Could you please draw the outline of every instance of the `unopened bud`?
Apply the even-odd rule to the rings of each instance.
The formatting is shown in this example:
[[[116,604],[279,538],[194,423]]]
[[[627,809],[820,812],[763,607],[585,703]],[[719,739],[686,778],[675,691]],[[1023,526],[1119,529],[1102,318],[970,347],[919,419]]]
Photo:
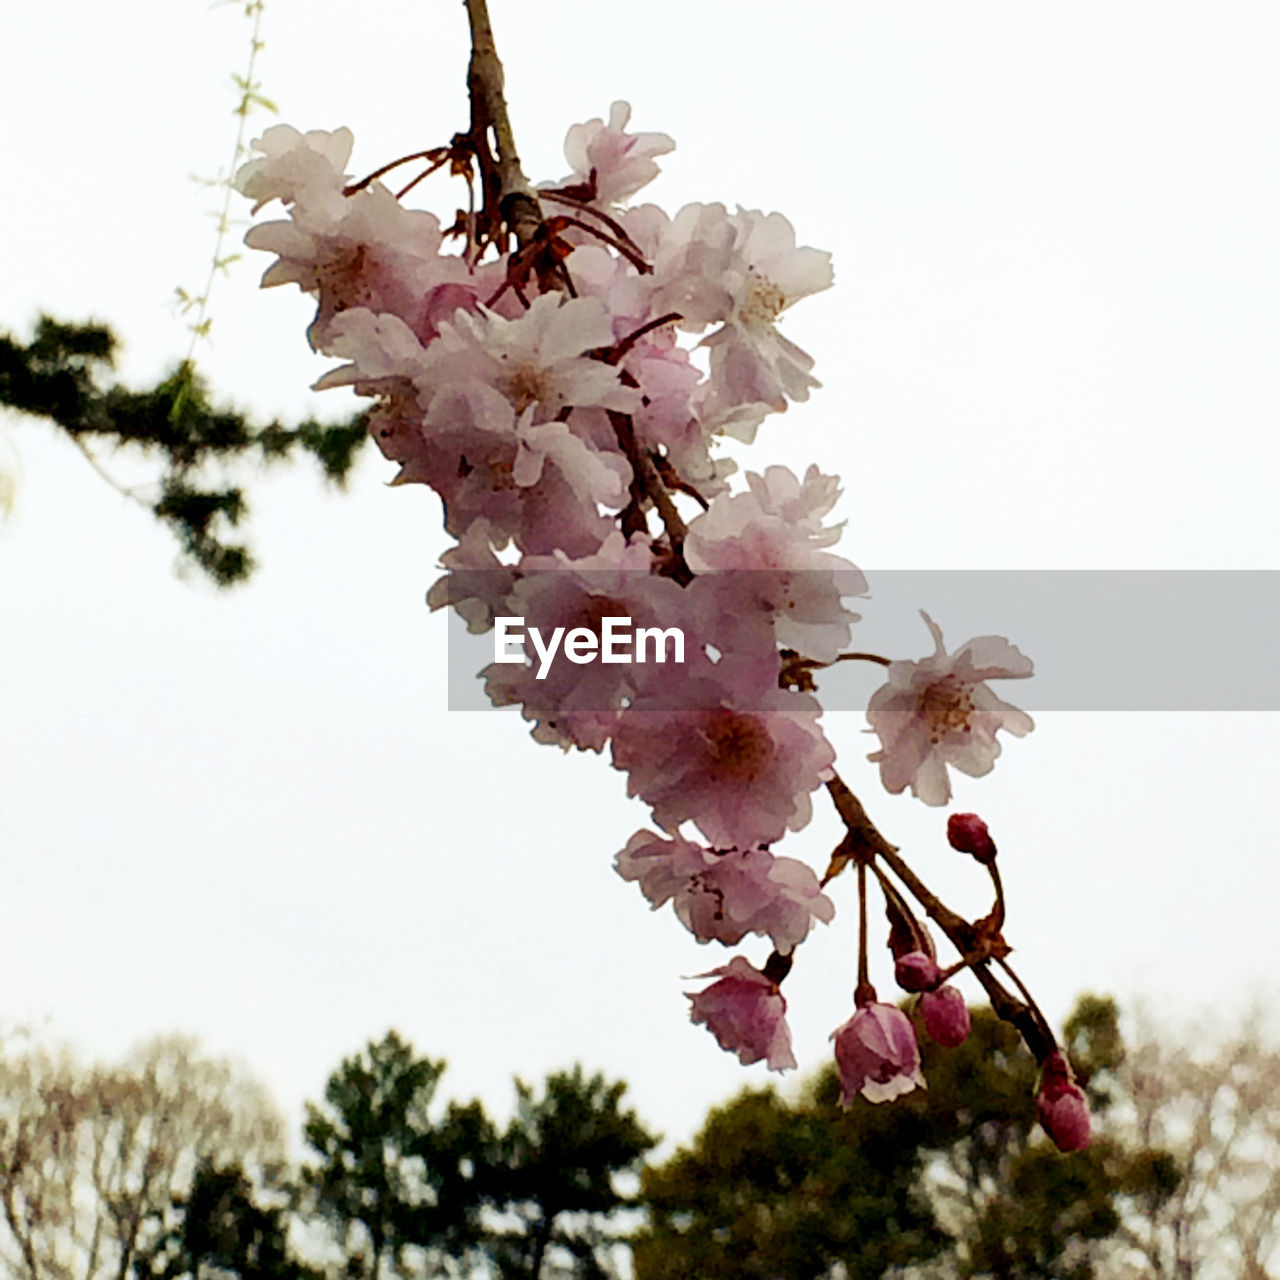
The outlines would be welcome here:
[[[935,1042],[947,1048],[956,1048],[967,1039],[971,1029],[971,1017],[965,1000],[961,992],[954,986],[944,985],[923,995],[921,999],[921,1009],[926,1030]]]
[[[931,991],[938,984],[940,970],[935,960],[923,951],[911,951],[897,958],[894,971],[895,981],[905,991],[914,993]]]
[[[1067,1152],[1081,1150],[1089,1145],[1091,1126],[1088,1104],[1083,1091],[1075,1082],[1069,1065],[1061,1051],[1055,1050],[1044,1062],[1036,1103],[1038,1120],[1060,1151]]]
[[[952,847],[959,851],[967,853],[986,866],[994,862],[997,851],[985,822],[975,814],[953,814],[948,818],[947,837]]]

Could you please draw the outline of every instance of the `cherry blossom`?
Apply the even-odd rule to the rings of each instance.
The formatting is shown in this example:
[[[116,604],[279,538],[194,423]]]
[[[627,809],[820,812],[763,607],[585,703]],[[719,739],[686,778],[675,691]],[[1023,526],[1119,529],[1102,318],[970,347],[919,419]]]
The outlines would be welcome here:
[[[879,763],[882,783],[894,795],[910,786],[913,794],[929,805],[944,805],[952,796],[946,769],[949,765],[974,778],[989,773],[1002,749],[994,736],[1001,728],[1021,738],[1034,727],[1031,716],[997,697],[985,682],[997,678],[1026,678],[1033,674],[1033,662],[1002,637],[986,636],[973,639],[948,656],[939,626],[921,612],[937,646],[934,654],[920,661],[895,661],[888,666],[888,683],[871,696],[866,717],[883,745],[867,759]]]
[[[788,648],[818,662],[829,663],[850,643],[850,625],[858,616],[842,606],[842,598],[866,593],[866,579],[850,561],[824,550],[840,537],[840,526],[825,527],[821,520],[839,495],[838,482],[811,466],[802,483],[788,468],[774,466],[761,475],[747,473],[748,492],[722,495],[689,524],[685,555],[697,574],[720,571],[700,584],[705,631],[724,649],[746,650],[760,643]]]
[[[684,327],[696,333],[713,323],[721,326],[701,341],[711,352],[711,375],[729,401],[736,404],[765,404],[777,412],[785,408],[787,399],[802,401],[820,384],[809,374],[814,360],[779,332],[776,326],[781,314],[801,298],[830,287],[833,278],[830,255],[813,248],[797,248],[794,228],[782,214],[742,210],[731,216],[720,204],[694,204],[681,209],[664,233],[654,263],[655,309],[679,311]]]
[[[810,389],[821,385],[810,374],[814,360],[776,329],[781,314],[800,299],[830,287],[833,277],[830,253],[796,246],[794,228],[782,214],[740,210],[732,220],[735,229],[734,258],[726,273],[734,304],[725,326],[703,341],[712,351],[712,373],[740,403],[763,402],[779,407],[785,404],[783,397],[798,401],[807,400]]]
[[[307,334],[313,347],[324,352],[329,346],[328,328],[334,317],[356,306],[397,316],[426,338],[437,328],[442,297],[450,296],[453,306],[475,306],[482,284],[462,260],[440,252],[442,237],[439,221],[429,212],[404,209],[384,187],[376,185],[348,199],[294,209],[291,220],[260,224],[251,230],[246,242],[253,248],[276,253],[279,260],[264,273],[263,287],[292,283],[318,299],[318,312]]]
[[[287,126],[275,126],[254,144],[266,156],[242,166],[235,179],[237,188],[261,204],[278,197],[288,205],[289,219],[256,224],[245,237],[250,247],[278,255],[261,280],[264,287],[293,283],[318,299],[318,311],[307,336],[317,350],[328,351],[330,324],[342,312],[358,307],[398,316],[425,340],[435,335],[439,324],[459,307],[474,307],[482,293],[498,288],[492,266],[475,270],[456,255],[444,253],[441,226],[434,213],[406,208],[378,182],[347,196],[341,169],[351,150],[351,132],[300,134]]]
[[[812,696],[780,690],[767,671],[725,658],[705,675],[682,678],[674,674],[668,684],[657,683],[621,715],[613,741],[613,766],[628,773],[628,795],[638,795],[652,806],[655,821],[671,832],[683,821],[693,821],[714,846],[747,848],[773,842],[788,829],[799,830],[811,817],[810,793],[828,777],[835,755],[817,723],[822,708]]]
[[[734,956],[729,963],[698,976],[717,977],[717,981],[699,993],[686,995],[691,1003],[691,1021],[707,1026],[723,1049],[737,1054],[743,1066],[764,1060],[770,1069],[779,1072],[796,1067],[789,1030],[785,1021],[786,1001],[775,982],[740,956]]]
[[[411,477],[431,484],[444,500],[446,529],[460,537],[474,520],[483,519],[501,544],[512,538],[523,551],[548,555],[560,547],[573,556],[596,551],[613,527],[599,511],[600,504],[619,506],[625,491],[626,467],[620,457],[600,456],[561,422],[534,425],[532,405],[517,418],[514,408],[497,390],[479,381],[448,387],[434,396],[421,428],[430,448],[424,453],[421,472]]]
[[[735,946],[748,932],[769,935],[778,953],[789,954],[808,934],[815,919],[827,923],[834,917],[834,904],[821,890],[813,869],[795,859],[776,857],[765,849],[714,851],[677,836],[669,841],[645,829],[635,833],[615,861],[622,878],[636,881],[655,910],[671,900],[678,917],[702,943],[713,940]]]
[[[640,406],[640,393],[621,384],[616,368],[583,354],[613,343],[613,330],[607,310],[601,300],[548,294],[534,300],[521,316],[509,320],[485,308],[475,313],[459,311],[451,322],[442,323],[439,338],[428,347],[420,379],[427,388],[445,387],[461,381],[478,381],[497,389],[519,414],[534,407],[536,422],[552,420],[567,406],[594,406],[626,413]]]
[[[493,552],[494,533],[484,520],[476,520],[469,525],[457,545],[442,554],[441,565],[448,571],[432,585],[427,594],[427,603],[433,611],[446,606],[454,608],[466,623],[469,633],[481,634],[492,630],[495,617],[506,612],[509,595],[517,580],[516,569],[502,563]]]
[[[594,180],[597,201],[606,206],[624,203],[657,176],[659,169],[653,158],[671,152],[675,147],[675,141],[663,133],[626,133],[631,113],[631,106],[622,100],[612,103],[608,124],[598,118],[570,127],[564,145],[565,157],[574,172],[555,186],[560,187],[579,185]]]
[[[340,192],[346,181],[344,169],[350,157],[354,142],[352,131],[344,127],[334,131],[312,130],[304,134],[288,124],[271,126],[252,145],[252,149],[261,154],[240,167],[234,177],[234,185],[239,192],[254,202],[251,213],[255,214],[274,198],[291,205],[319,192]]]
[[[847,1109],[858,1094],[875,1103],[891,1100],[925,1084],[921,1069],[918,1045],[910,1020],[894,1006],[873,1001],[860,1005],[852,1017],[832,1034],[842,1089],[842,1105]]]
[[[614,529],[594,553],[573,560],[560,549],[550,556],[525,556],[519,563],[502,611],[549,635],[558,625],[566,632],[583,627],[598,639],[600,653],[604,650],[602,631],[605,618],[626,619],[630,634],[645,627],[663,632],[683,622],[688,606],[685,594],[672,580],[649,574],[653,554],[646,538],[628,541]],[[567,662],[553,663],[547,671],[534,671],[534,665],[492,664],[483,671],[489,695],[496,705],[522,704],[524,717],[536,723],[532,735],[539,741],[600,751],[611,735],[623,708],[647,685],[654,669],[653,661],[600,662],[580,666]],[[651,646],[647,646],[647,658],[657,658]],[[688,660],[696,664],[699,655],[689,653]]]

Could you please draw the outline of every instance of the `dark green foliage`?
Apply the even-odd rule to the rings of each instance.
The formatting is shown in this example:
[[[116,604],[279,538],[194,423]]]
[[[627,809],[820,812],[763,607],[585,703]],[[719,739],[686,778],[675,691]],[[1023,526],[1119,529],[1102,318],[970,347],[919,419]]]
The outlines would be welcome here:
[[[1119,1229],[1122,1200],[1165,1194],[1178,1172],[1163,1152],[1125,1149],[1101,1136],[1085,1152],[1063,1157],[1036,1127],[1034,1099],[1038,1069],[1013,1029],[985,1010],[972,1010],[973,1032],[961,1048],[944,1051],[920,1033],[927,1088],[879,1107],[858,1098],[846,1113],[839,1108],[839,1082],[833,1066],[819,1073],[797,1099],[787,1102],[774,1089],[748,1090],[713,1112],[691,1145],[643,1176],[642,1197],[652,1217],[634,1243],[637,1280],[673,1280],[677,1277],[819,1280],[841,1273],[855,1280],[873,1280],[891,1267],[936,1261],[952,1276],[1088,1280],[1103,1244]],[[1067,1023],[1066,1044],[1096,1113],[1105,1112],[1123,1053],[1113,1001],[1085,996]]]
[[[343,486],[368,433],[364,414],[340,424],[325,424],[309,419],[292,428],[276,422],[257,428],[238,412],[213,406],[208,389],[187,361],[154,387],[139,391],[100,382],[112,369],[116,340],[108,327],[94,324],[67,324],[42,316],[28,345],[0,333],[0,404],[50,420],[83,447],[105,445],[108,449],[125,446],[161,460],[157,497],[145,497],[133,490],[121,490],[150,509],[177,536],[185,555],[221,587],[246,580],[255,565],[247,547],[224,542],[224,530],[238,526],[247,509],[241,487],[211,485],[197,470],[250,457],[270,464],[307,452],[319,461],[327,481]]]
[[[149,1280],[176,1280],[180,1277],[199,1278],[211,1267],[234,1274],[244,1280],[319,1280],[319,1274],[292,1257],[287,1246],[287,1225],[284,1207],[259,1204],[249,1179],[238,1165],[222,1170],[203,1160],[197,1168],[190,1195],[175,1202],[175,1225],[137,1262],[137,1274]]]
[[[610,1229],[607,1220],[634,1203],[617,1185],[617,1176],[638,1172],[643,1157],[660,1140],[644,1128],[633,1110],[620,1107],[627,1086],[621,1082],[608,1083],[600,1073],[585,1077],[580,1064],[569,1071],[549,1074],[540,1096],[524,1081],[516,1080],[517,1112],[498,1142],[497,1158],[486,1173],[486,1197],[492,1208],[520,1223],[513,1228],[490,1226],[483,1247],[502,1280],[542,1280],[556,1274],[587,1280],[608,1276],[608,1247],[626,1237]]]
[[[300,1173],[311,1207],[334,1227],[348,1255],[346,1274],[354,1280],[387,1280],[390,1275],[484,1275],[506,1280],[604,1280],[611,1275],[610,1250],[629,1236],[615,1225],[619,1214],[635,1202],[618,1184],[619,1177],[638,1173],[642,1158],[658,1141],[622,1103],[627,1086],[574,1069],[550,1074],[539,1092],[518,1080],[516,1113],[500,1134],[478,1102],[449,1104],[436,1122],[430,1113],[445,1064],[416,1056],[410,1045],[393,1032],[343,1064],[328,1080],[325,1108],[308,1105],[304,1137],[319,1159]]]
[[[445,1063],[416,1057],[411,1046],[391,1030],[380,1042],[370,1043],[362,1054],[345,1060],[327,1083],[324,1108],[308,1103],[303,1135],[319,1161],[302,1169],[302,1179],[319,1214],[335,1227],[351,1258],[350,1273],[380,1280],[385,1264],[400,1270],[407,1248],[424,1250],[431,1266],[444,1267],[448,1258],[464,1258],[477,1240],[480,1205],[477,1171],[485,1166],[493,1147],[492,1129],[478,1104],[451,1104],[438,1122],[429,1113]]]
[[[652,1218],[634,1243],[636,1274],[640,1280],[735,1277],[745,1280],[818,1280],[842,1262],[851,1280],[872,1280],[891,1266],[932,1259],[948,1245],[920,1183],[924,1123],[915,1109],[858,1105],[845,1114],[839,1111],[834,1073],[824,1073],[815,1083],[811,1097],[791,1104],[772,1087],[745,1091],[711,1113],[693,1143],[662,1166],[645,1170],[641,1192]]]

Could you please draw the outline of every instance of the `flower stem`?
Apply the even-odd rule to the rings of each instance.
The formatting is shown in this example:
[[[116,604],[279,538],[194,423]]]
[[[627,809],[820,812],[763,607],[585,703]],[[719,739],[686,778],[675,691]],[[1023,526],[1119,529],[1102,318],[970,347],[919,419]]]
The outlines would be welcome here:
[[[991,925],[995,932],[999,933],[1003,928],[1006,917],[1006,907],[1002,881],[996,862],[993,860],[985,864],[990,873],[995,893],[995,902],[991,916]]]
[[[948,907],[924,884],[900,855],[897,848],[888,842],[871,821],[860,801],[836,773],[826,784],[834,804],[849,834],[853,855],[860,862],[878,856],[883,860],[966,960],[988,997],[997,1016],[1015,1026],[1038,1061],[1042,1062],[1057,1046],[1051,1030],[1034,1002],[1024,1003],[1013,996],[990,971],[990,959],[977,951],[980,941],[976,927]],[[1011,974],[1020,991],[1026,992],[1021,983]]]
[[[876,992],[869,979],[867,883],[866,873],[867,862],[860,859],[857,864],[859,907],[858,978],[854,995],[855,1005],[860,1006],[874,1002],[876,998]]]

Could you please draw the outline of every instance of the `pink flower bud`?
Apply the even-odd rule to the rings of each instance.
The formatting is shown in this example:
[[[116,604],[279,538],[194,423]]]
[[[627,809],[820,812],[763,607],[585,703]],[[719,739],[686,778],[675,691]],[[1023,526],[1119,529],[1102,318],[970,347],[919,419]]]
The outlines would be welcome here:
[[[1036,1103],[1038,1120],[1060,1151],[1067,1152],[1081,1150],[1089,1145],[1091,1124],[1088,1104],[1083,1091],[1075,1082],[1070,1067],[1061,1051],[1054,1051],[1044,1063]]]
[[[938,983],[940,970],[935,960],[922,951],[912,951],[903,955],[896,960],[894,973],[896,982],[904,991],[916,993],[932,990]]]
[[[997,850],[984,821],[975,814],[952,814],[948,820],[947,833],[948,840],[952,847],[959,851],[971,854],[977,860],[985,865],[993,863],[996,857]]]
[[[847,1109],[859,1092],[871,1102],[887,1101],[924,1085],[915,1033],[909,1019],[898,1009],[888,1004],[873,1002],[859,1007],[851,1019],[833,1033],[836,1060],[842,1084],[842,1105]]]
[[[971,1030],[971,1018],[966,1002],[961,992],[953,986],[945,985],[926,992],[921,999],[921,1008],[925,1027],[930,1037],[937,1043],[948,1048],[956,1048],[966,1040]]]

